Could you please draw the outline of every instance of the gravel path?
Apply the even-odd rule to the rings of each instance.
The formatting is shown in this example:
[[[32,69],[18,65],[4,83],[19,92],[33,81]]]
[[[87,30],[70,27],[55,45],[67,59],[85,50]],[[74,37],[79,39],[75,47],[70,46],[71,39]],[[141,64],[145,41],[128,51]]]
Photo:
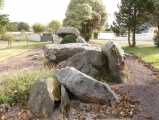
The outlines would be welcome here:
[[[130,74],[130,81],[126,84],[113,84],[109,86],[114,87],[118,89],[123,92],[129,91],[132,96],[138,101],[139,101],[141,106],[142,112],[141,112],[133,117],[132,120],[159,120],[159,80],[154,74],[151,70],[146,67],[139,62],[137,61],[139,60],[133,57],[127,57],[126,60],[126,64],[129,70]],[[30,63],[36,61],[34,60],[33,60],[31,56],[28,55],[32,53],[32,51],[28,53],[26,53],[24,54],[0,63],[0,74],[6,72],[11,69],[17,69],[21,68],[26,65]],[[35,51],[33,52],[39,51],[39,49]]]
[[[159,80],[154,74],[151,70],[139,63],[137,59],[132,57],[127,57],[126,60],[126,64],[129,70],[130,74],[130,81],[126,84],[119,84],[113,85],[111,86],[120,89],[118,90],[125,91],[129,91],[131,95],[133,95],[136,100],[139,101],[141,106],[142,112],[141,112],[133,117],[132,120],[159,120]]]

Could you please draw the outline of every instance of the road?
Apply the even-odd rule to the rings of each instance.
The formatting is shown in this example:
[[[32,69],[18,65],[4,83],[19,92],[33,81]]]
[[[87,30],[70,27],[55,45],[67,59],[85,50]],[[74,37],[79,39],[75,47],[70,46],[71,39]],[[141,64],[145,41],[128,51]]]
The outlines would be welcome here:
[[[13,41],[12,44],[12,46],[23,45],[27,45],[27,41]],[[7,47],[8,45],[8,41],[1,41],[0,39],[0,47]],[[28,44],[34,44],[38,42],[29,41]]]

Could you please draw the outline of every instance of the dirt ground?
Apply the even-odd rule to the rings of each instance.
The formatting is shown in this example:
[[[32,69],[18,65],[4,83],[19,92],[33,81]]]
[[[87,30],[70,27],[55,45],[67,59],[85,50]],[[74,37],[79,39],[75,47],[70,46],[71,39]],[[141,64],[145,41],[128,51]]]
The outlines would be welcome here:
[[[151,66],[135,57],[126,57],[126,59],[125,61],[129,71],[130,75],[130,79],[128,83],[126,84],[108,83],[111,87],[116,89],[122,93],[127,92],[129,92],[133,97],[139,104],[141,108],[141,112],[135,115],[131,118],[129,119],[136,120],[159,120],[159,78],[156,76],[159,75],[159,71],[157,70],[153,70]],[[33,52],[41,50],[42,49],[37,49],[33,51],[31,51],[29,52],[19,56],[12,58],[1,63],[0,64],[0,75],[3,73],[7,72],[9,70],[16,69],[20,69],[29,64],[33,62],[35,62],[29,54],[31,54]],[[30,113],[26,113],[26,111],[19,107],[15,106],[13,106],[9,112],[5,114],[7,116],[8,114],[8,120],[26,120],[29,118],[25,117]],[[22,114],[22,118],[18,118],[19,111],[21,111],[20,114]],[[82,120],[86,120],[84,119],[80,118],[78,119]],[[97,119],[100,120],[107,120],[105,119]],[[84,106],[88,106],[86,105],[84,104]],[[91,120],[91,117],[90,119],[87,120]],[[97,120],[96,117],[95,120]]]

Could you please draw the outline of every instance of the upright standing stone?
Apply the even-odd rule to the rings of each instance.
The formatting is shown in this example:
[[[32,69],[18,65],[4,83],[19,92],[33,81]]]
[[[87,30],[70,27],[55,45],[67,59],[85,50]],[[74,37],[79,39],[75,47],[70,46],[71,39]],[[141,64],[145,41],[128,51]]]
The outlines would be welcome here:
[[[128,69],[127,68],[125,64],[124,58],[125,58],[123,49],[121,47],[119,44],[112,41],[107,42],[105,45],[104,45],[102,49],[103,53],[107,56],[108,60],[109,67],[109,71],[114,80],[120,83],[126,83],[128,81],[129,77]]]
[[[54,108],[54,99],[52,94],[53,84],[53,80],[51,79],[40,79],[38,80],[32,85],[30,94],[28,104],[28,108],[30,108],[32,112],[36,114],[45,116],[47,119],[47,117],[50,118],[53,112]]]

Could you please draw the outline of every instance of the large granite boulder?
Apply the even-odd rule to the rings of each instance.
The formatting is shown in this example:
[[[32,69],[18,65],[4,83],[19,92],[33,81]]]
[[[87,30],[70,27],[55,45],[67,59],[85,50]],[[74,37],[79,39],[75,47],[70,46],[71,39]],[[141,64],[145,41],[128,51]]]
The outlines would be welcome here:
[[[80,32],[74,27],[62,27],[58,29],[57,35],[63,38],[67,35],[73,35],[76,39],[80,34]]]
[[[74,55],[81,52],[88,50],[95,50],[99,48],[89,46],[88,44],[84,43],[70,43],[68,44],[51,44],[45,45],[44,49],[44,53],[45,57],[52,61],[56,62],[57,63],[58,63],[65,60]]]
[[[124,52],[120,45],[119,44],[112,41],[107,42],[105,45],[104,45],[102,49],[103,53],[107,56],[108,60],[109,67],[109,71],[114,80],[120,83],[126,83],[128,81],[129,77],[129,75],[127,67],[126,67],[124,59],[125,59]]]
[[[28,108],[34,113],[40,115],[44,115],[46,117],[51,117],[52,114],[54,109],[54,101],[55,101],[52,94],[53,86],[53,80],[51,79],[40,79],[38,80],[32,85],[30,94],[28,104]]]
[[[99,79],[101,76],[101,70],[102,68],[106,68],[106,63],[105,56],[102,52],[100,48],[99,50],[90,50],[79,53],[71,57],[66,60],[59,63],[57,67],[60,68],[65,68],[66,66],[71,67],[73,67],[82,72],[96,79]]]
[[[118,97],[117,96],[110,88],[107,84],[100,82],[93,78],[79,71],[72,67],[66,67],[57,72],[57,76],[56,74],[57,79],[61,85],[63,85],[73,94],[82,101],[85,102],[90,102],[94,103],[105,104],[109,101],[118,101]]]

